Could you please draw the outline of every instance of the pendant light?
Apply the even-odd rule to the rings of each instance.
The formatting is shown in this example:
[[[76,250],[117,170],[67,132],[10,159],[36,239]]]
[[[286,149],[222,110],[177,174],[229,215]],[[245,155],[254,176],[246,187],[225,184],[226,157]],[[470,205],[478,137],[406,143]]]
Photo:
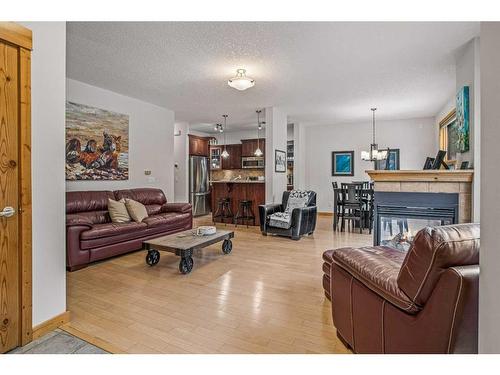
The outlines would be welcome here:
[[[224,137],[224,149],[221,155],[223,158],[227,158],[229,157],[229,153],[227,152],[226,143],[227,122],[227,119],[228,115],[226,114],[223,115],[224,121],[223,131]]]
[[[254,86],[255,84],[255,80],[251,78],[246,76],[246,70],[244,69],[237,69],[237,73],[236,76],[228,80],[228,85],[231,87],[236,89],[240,91],[243,91]]]
[[[378,108],[371,108],[372,114],[372,142],[370,145],[370,151],[362,151],[361,156],[362,160],[368,161],[372,161],[383,160],[387,159],[388,153],[388,149],[379,150],[376,142],[375,135],[375,112]]]
[[[260,148],[260,143],[259,130],[261,129],[260,116],[261,110],[258,110],[256,111],[257,115],[257,148],[254,153],[254,154],[256,157],[260,157],[264,154],[263,153]]]

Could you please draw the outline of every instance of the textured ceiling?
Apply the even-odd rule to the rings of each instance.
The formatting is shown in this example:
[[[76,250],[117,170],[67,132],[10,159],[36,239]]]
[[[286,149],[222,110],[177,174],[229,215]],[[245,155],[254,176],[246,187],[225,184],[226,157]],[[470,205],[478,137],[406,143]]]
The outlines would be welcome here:
[[[210,131],[223,113],[229,113],[228,122],[234,129],[255,122],[255,108],[279,106],[288,114],[289,121],[313,124],[330,124],[370,119],[370,107],[377,106],[379,119],[395,119],[435,115],[455,91],[455,70],[454,55],[461,46],[479,33],[478,23],[369,23],[212,22],[69,22],[67,28],[67,73],[68,77],[172,109],[177,121],[188,121],[201,131]],[[232,89],[226,83],[238,68],[246,68],[248,75],[256,80],[256,86],[243,92]]]

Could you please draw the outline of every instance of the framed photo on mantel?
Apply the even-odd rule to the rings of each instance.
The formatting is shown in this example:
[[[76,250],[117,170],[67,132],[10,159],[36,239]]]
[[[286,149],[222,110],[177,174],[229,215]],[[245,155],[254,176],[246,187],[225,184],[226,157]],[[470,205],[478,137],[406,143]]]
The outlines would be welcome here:
[[[332,151],[332,176],[354,176],[354,151]]]
[[[389,149],[388,155],[387,159],[383,160],[379,160],[375,161],[375,169],[378,170],[399,170],[400,168],[400,150],[398,149]]]

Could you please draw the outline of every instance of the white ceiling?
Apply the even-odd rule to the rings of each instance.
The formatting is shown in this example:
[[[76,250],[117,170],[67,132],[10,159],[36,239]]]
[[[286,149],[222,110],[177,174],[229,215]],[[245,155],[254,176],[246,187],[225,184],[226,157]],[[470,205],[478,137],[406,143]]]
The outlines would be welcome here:
[[[479,23],[425,23],[269,22],[69,22],[67,28],[67,73],[68,77],[172,109],[178,121],[189,121],[198,131],[213,131],[213,123],[221,121],[223,112],[229,114],[228,122],[232,129],[243,128],[256,122],[255,109],[271,106],[281,107],[288,115],[289,122],[316,124],[362,121],[371,118],[370,107],[377,106],[379,119],[395,119],[434,116],[455,92],[455,72],[454,53],[464,44],[479,33]],[[256,80],[256,86],[242,93],[227,86],[227,79],[235,75],[236,68],[246,68],[248,75]]]

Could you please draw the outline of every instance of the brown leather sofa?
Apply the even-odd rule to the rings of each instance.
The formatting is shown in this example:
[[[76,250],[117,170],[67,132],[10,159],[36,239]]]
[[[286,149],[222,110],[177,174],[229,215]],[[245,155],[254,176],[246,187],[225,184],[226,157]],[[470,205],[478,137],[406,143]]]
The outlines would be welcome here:
[[[325,296],[331,296],[333,321],[340,339],[356,353],[478,353],[478,296],[480,231],[479,224],[459,224],[424,229],[418,232],[408,253],[386,247],[344,248],[325,252],[323,270],[329,274],[324,277]]]
[[[150,188],[141,188],[113,191],[78,191],[66,193],[66,234],[67,266],[68,270],[73,271],[84,267],[93,262],[132,251],[141,249],[143,240],[178,232],[192,228],[192,209],[190,203],[168,203],[162,190]],[[149,216],[140,223],[135,222],[123,223],[112,223],[107,208],[108,198],[119,200],[123,198],[128,198],[138,201],[145,205]]]

